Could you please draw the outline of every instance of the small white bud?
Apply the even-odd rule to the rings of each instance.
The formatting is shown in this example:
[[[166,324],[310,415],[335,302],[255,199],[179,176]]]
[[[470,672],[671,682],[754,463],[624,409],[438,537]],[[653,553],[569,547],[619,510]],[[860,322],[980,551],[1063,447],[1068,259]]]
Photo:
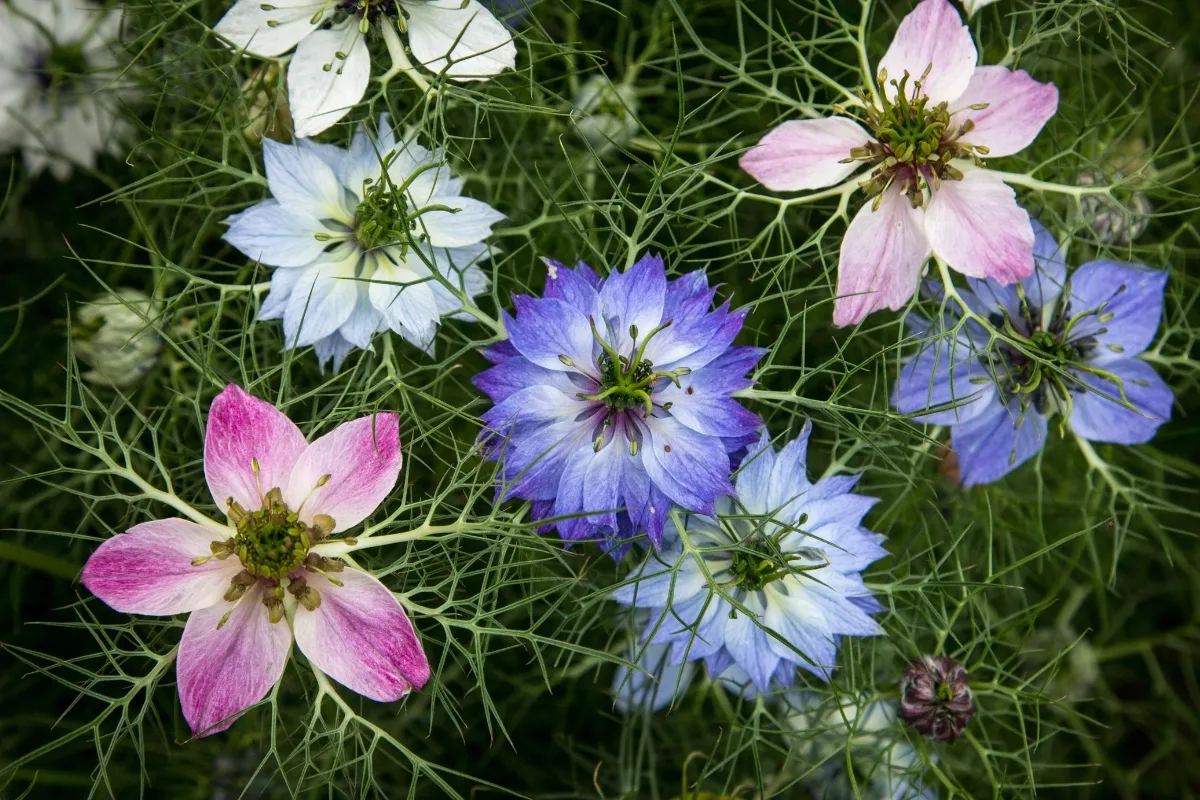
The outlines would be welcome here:
[[[79,307],[73,321],[72,340],[77,357],[92,369],[83,373],[83,378],[95,384],[126,388],[137,383],[157,364],[164,343],[152,324],[162,309],[140,290],[125,288]]]
[[[589,78],[579,89],[573,99],[572,119],[580,135],[600,154],[618,146],[626,145],[640,129],[637,119],[638,107],[638,98],[632,87],[624,84],[614,84],[604,74],[596,74]]]

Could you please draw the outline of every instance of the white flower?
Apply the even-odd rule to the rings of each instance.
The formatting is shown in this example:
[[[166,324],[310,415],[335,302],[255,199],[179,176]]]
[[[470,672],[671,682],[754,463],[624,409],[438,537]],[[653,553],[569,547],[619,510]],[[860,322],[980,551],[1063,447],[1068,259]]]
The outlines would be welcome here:
[[[241,50],[260,57],[276,57],[296,48],[288,70],[288,87],[296,137],[310,137],[325,130],[345,116],[364,95],[370,76],[370,61],[365,34],[374,26],[398,45],[392,25],[407,31],[411,52],[425,68],[460,81],[481,80],[515,66],[516,50],[511,31],[476,0],[271,0],[238,0],[213,29]]]
[[[0,152],[21,150],[30,175],[36,175],[47,167],[58,180],[69,179],[74,165],[93,168],[100,153],[119,154],[121,125],[115,107],[118,93],[111,84],[117,62],[111,49],[120,34],[121,11],[103,11],[86,0],[11,0],[0,3]]]
[[[160,309],[149,296],[136,289],[124,288],[82,306],[75,316],[72,331],[72,339],[76,355],[92,368],[81,376],[92,383],[126,388],[139,382],[157,364],[163,341],[151,324]]]
[[[638,103],[637,96],[630,85],[622,84],[613,84],[605,75],[597,74],[588,79],[574,95],[572,118],[581,136],[594,148],[600,152],[625,144],[640,130],[637,119]]]
[[[487,204],[461,195],[463,179],[452,177],[439,152],[431,152],[412,141],[398,141],[386,114],[381,117],[378,137],[372,140],[360,125],[349,150],[300,138],[293,146],[263,139],[267,181],[273,197],[225,220],[230,226],[223,238],[250,258],[276,269],[258,319],[282,318],[287,348],[314,345],[322,366],[332,358],[335,372],[352,348],[369,348],[374,333],[390,329],[430,353],[441,315],[460,312],[464,303],[434,275],[434,271],[468,298],[484,293],[489,281],[477,264],[491,255],[485,240],[503,215]]]

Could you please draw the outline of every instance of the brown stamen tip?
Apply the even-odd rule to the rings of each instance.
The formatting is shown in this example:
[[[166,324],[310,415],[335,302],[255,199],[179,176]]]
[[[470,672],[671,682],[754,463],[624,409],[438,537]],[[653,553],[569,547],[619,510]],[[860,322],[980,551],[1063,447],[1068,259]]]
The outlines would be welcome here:
[[[328,536],[333,530],[335,526],[335,521],[331,516],[324,514],[318,514],[313,517],[311,528],[318,535],[314,538],[322,539]]]
[[[299,601],[308,611],[314,611],[320,606],[321,602],[319,593],[314,590],[310,587],[306,587],[299,596]]]

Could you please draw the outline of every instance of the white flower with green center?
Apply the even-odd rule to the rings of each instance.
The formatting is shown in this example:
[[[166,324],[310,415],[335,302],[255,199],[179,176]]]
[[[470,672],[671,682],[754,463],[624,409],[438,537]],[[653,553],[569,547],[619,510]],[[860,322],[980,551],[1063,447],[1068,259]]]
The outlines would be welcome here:
[[[485,240],[503,215],[485,203],[462,195],[463,179],[452,177],[441,156],[411,141],[398,141],[385,114],[376,140],[360,128],[348,150],[302,139],[291,146],[263,139],[268,186],[273,197],[225,220],[230,226],[223,238],[251,259],[276,269],[258,319],[282,318],[287,348],[314,346],[322,365],[332,359],[335,372],[352,348],[369,349],[375,333],[390,330],[430,353],[442,315],[461,313],[466,300],[486,291],[488,279],[478,265],[491,255]]]
[[[367,36],[375,32],[382,36],[394,57],[405,58],[397,32],[407,32],[408,45],[422,67],[457,81],[483,80],[515,66],[516,50],[511,31],[477,0],[271,0],[238,0],[213,30],[244,52],[260,57],[275,58],[295,49],[288,68],[289,99],[297,137],[314,136],[344,117],[364,95],[371,75]]]
[[[86,0],[11,0],[0,3],[0,152],[21,151],[29,174],[36,175],[46,168],[59,180],[67,180],[76,166],[92,169],[101,154],[119,155],[123,126],[117,114],[118,100],[128,87],[115,82],[117,62],[112,50],[120,34],[121,11],[104,11]]]

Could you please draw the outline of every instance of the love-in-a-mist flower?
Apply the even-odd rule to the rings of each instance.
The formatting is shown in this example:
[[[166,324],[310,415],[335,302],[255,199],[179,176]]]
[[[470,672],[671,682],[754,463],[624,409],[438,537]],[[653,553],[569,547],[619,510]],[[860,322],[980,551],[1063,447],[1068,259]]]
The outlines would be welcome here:
[[[636,579],[614,591],[614,599],[623,604],[651,610],[647,633],[650,644],[672,645],[672,663],[704,658],[709,675],[721,675],[732,662],[746,672],[760,692],[768,692],[773,679],[780,688],[793,684],[797,666],[827,680],[835,664],[840,636],[876,636],[882,630],[871,615],[883,608],[865,586],[860,572],[887,553],[880,544],[884,537],[861,526],[863,517],[877,500],[852,493],[858,476],[830,476],[811,484],[807,476],[806,459],[811,426],[807,421],[801,435],[777,453],[765,432],[747,456],[736,478],[736,500],[724,497],[717,507],[719,516],[686,515],[686,533],[693,551],[687,553],[673,524],[661,554],[649,554]]]
[[[657,547],[670,506],[712,514],[718,497],[732,492],[730,454],[753,440],[761,421],[731,396],[752,384],[745,376],[765,351],[732,344],[749,311],[731,311],[728,301],[713,311],[714,289],[700,270],[669,281],[661,257],[647,254],[626,272],[613,272],[603,280],[583,262],[571,269],[551,260],[543,298],[515,296],[516,317],[503,317],[510,338],[484,351],[495,366],[474,377],[474,384],[496,404],[482,416],[486,427],[481,436],[489,459],[503,459],[501,474],[505,496],[533,500],[533,519],[558,517],[557,530],[565,540],[605,538],[622,542],[644,532]]]
[[[953,742],[961,735],[976,711],[976,705],[969,683],[968,673],[960,664],[945,656],[924,655],[919,659],[912,662],[906,667],[901,683],[901,698],[897,714],[903,722],[927,737],[936,741]]]
[[[860,116],[835,106],[845,116],[784,122],[741,157],[741,167],[767,187],[776,190],[813,190],[843,182],[865,164],[871,171],[860,185],[868,199],[848,226],[841,245],[834,324],[843,326],[857,323],[874,310],[902,308],[916,292],[922,268],[931,254],[961,273],[1007,285],[1027,277],[1033,272],[1033,231],[1011,188],[983,166],[982,157],[1010,156],[1026,148],[1057,110],[1058,92],[1054,85],[1035,81],[1025,71],[996,66],[976,66],[977,52],[967,27],[947,0],[924,0],[901,23],[891,45],[879,63],[878,88],[862,90]]]
[[[463,302],[435,274],[471,299],[486,290],[489,281],[478,265],[491,255],[485,240],[503,215],[485,203],[462,195],[463,179],[452,177],[441,153],[429,151],[414,141],[398,141],[386,114],[381,116],[378,137],[373,140],[361,126],[348,150],[302,139],[289,146],[265,138],[263,144],[268,186],[273,197],[225,220],[230,226],[223,238],[251,259],[276,269],[258,319],[282,318],[287,348],[313,345],[322,365],[332,358],[335,372],[352,348],[369,348],[373,334],[390,329],[430,353],[441,317],[463,309]]]
[[[289,65],[287,84],[296,137],[314,136],[343,118],[363,97],[370,79],[370,57],[366,38],[378,32],[393,53],[403,53],[397,32],[407,32],[408,46],[420,64],[433,73],[444,74],[457,81],[482,80],[515,66],[516,52],[512,31],[476,0],[274,0],[268,4],[259,0],[238,0],[213,29],[241,50],[260,57],[277,57],[295,48]]]
[[[124,127],[119,117],[120,98],[129,94],[129,87],[117,76],[117,61],[114,51],[120,36],[122,13],[117,9],[104,10],[87,0],[10,0],[0,3],[0,152],[20,150],[29,173],[35,175],[47,168],[59,181],[69,178],[75,165],[93,169],[100,154],[118,155]]]
[[[1085,440],[1131,445],[1148,442],[1171,415],[1174,394],[1150,364],[1138,357],[1152,343],[1160,324],[1167,273],[1140,265],[1101,260],[1084,264],[1069,276],[1055,237],[1035,221],[1037,271],[1015,287],[991,281],[968,280],[971,288],[959,292],[970,308],[1007,337],[989,350],[990,336],[973,321],[961,326],[958,312],[950,306],[935,324],[911,314],[908,325],[922,338],[921,351],[902,368],[891,400],[896,409],[926,423],[949,426],[964,487],[997,481],[1040,451],[1045,446],[1049,417],[1061,414],[1063,425]]]
[[[142,523],[104,542],[85,564],[81,580],[90,591],[118,612],[152,615],[189,614],[177,655],[177,684],[185,718],[196,736],[225,730],[241,712],[263,699],[282,675],[293,640],[312,666],[361,695],[380,701],[395,701],[425,684],[431,674],[424,651],[403,608],[379,580],[332,557],[340,540],[330,536],[354,528],[374,511],[395,485],[402,461],[397,414],[379,414],[347,422],[309,444],[294,423],[273,406],[231,385],[215,399],[209,413],[204,452],[204,472],[215,503],[227,512],[228,527],[175,518]]]

